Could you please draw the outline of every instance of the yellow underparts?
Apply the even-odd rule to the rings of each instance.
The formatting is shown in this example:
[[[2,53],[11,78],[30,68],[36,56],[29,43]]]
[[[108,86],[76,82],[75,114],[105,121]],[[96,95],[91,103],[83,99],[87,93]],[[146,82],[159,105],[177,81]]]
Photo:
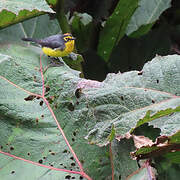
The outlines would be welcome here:
[[[44,53],[45,54],[49,56],[56,57],[62,57],[66,56],[71,53],[74,49],[74,40],[70,41],[65,43],[66,47],[62,52],[60,49],[54,49],[46,47],[43,47],[42,50]]]

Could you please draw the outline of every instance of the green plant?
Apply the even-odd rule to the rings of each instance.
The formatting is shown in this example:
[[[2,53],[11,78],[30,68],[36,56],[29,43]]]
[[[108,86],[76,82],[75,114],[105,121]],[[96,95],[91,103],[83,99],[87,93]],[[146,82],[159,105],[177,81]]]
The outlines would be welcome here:
[[[164,27],[169,16],[165,14],[163,18],[160,18],[161,13],[170,7],[170,0],[158,1],[141,0],[99,1],[80,1],[47,0],[48,4],[43,0],[36,1],[24,0],[20,3],[16,1],[0,1],[0,118],[0,176],[2,180],[16,179],[20,180],[53,179],[98,179],[139,179],[143,177],[152,179],[156,176],[160,179],[176,179],[179,173],[180,153],[180,127],[179,123],[180,113],[180,59],[179,55],[159,56],[154,57],[155,53],[164,55],[169,53],[170,41],[163,38],[167,33]],[[59,67],[49,67],[46,71],[42,71],[49,65],[49,58],[41,54],[41,48],[31,45],[27,45],[21,41],[22,37],[27,36],[41,38],[61,32],[71,32],[76,36],[76,50],[79,54],[76,62],[68,58],[64,58],[65,64]],[[152,59],[152,61],[145,63],[141,71],[131,71],[117,74],[111,73],[104,79],[107,72],[127,71],[130,65],[138,64],[136,59],[140,59],[139,66]],[[127,61],[127,51],[131,52],[129,65],[122,63],[123,67],[120,66],[123,58]],[[89,80],[80,78],[80,73],[86,77],[97,80]],[[162,25],[155,24],[159,18]],[[178,20],[178,12],[174,11],[175,16]],[[88,59],[92,60],[93,66],[91,70],[91,63]],[[143,52],[139,51],[143,46]],[[147,11],[147,16],[143,15]]]

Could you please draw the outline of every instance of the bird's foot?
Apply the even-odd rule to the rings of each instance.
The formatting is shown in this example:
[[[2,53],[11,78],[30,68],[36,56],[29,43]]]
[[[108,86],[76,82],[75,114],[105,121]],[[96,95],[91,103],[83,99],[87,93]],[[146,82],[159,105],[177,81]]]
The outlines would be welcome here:
[[[77,60],[77,58],[78,54],[72,52],[67,56],[73,60]]]

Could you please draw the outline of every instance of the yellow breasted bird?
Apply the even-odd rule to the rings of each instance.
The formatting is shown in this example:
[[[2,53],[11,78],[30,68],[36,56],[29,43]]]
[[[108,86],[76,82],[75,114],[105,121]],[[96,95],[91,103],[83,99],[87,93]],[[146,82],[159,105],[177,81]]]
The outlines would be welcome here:
[[[64,33],[66,34],[61,34],[53,35],[43,39],[37,40],[39,39],[27,38],[22,38],[23,41],[29,41],[34,42],[42,46],[42,50],[44,53],[45,54],[52,57],[63,57],[68,55],[72,52],[74,48],[75,38],[69,33]]]

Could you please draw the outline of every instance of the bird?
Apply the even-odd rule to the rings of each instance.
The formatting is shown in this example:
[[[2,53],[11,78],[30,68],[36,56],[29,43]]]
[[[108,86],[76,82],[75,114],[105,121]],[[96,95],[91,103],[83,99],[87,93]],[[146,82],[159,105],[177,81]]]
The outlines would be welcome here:
[[[68,56],[74,49],[75,40],[76,38],[71,35],[73,34],[69,33],[64,33],[66,34],[60,34],[52,35],[43,39],[38,39],[28,38],[22,38],[23,41],[30,41],[40,45],[42,47],[42,51],[48,56],[56,58],[61,57]]]

